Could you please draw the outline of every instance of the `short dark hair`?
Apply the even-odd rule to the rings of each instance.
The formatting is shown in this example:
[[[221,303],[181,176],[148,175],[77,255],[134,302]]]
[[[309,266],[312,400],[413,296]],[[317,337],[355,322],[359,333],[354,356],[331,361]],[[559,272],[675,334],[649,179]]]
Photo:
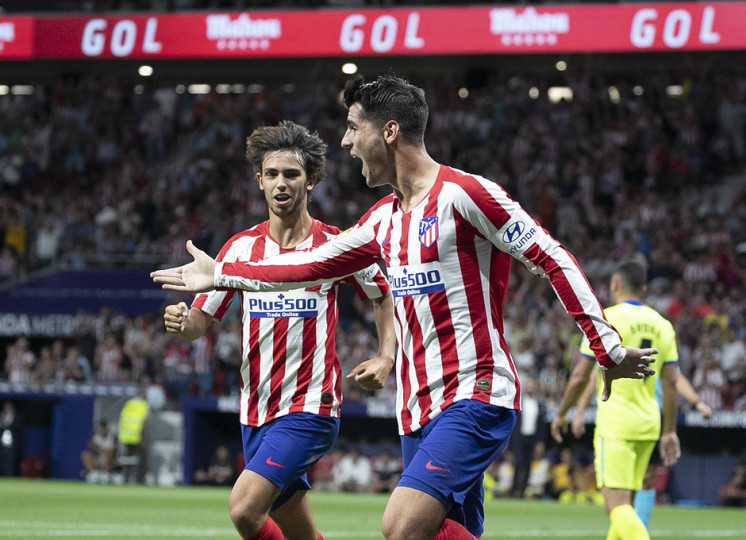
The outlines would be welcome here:
[[[642,263],[636,260],[626,260],[619,263],[614,270],[613,275],[617,275],[623,282],[626,288],[633,292],[641,292],[647,284],[647,269]]]
[[[256,172],[261,174],[263,161],[268,153],[285,150],[295,152],[309,179],[313,177],[315,185],[324,178],[326,171],[326,161],[327,145],[316,132],[311,132],[305,127],[284,119],[276,126],[263,126],[255,129],[247,139],[246,158]]]
[[[365,117],[378,126],[383,126],[388,120],[394,120],[399,124],[403,138],[409,142],[423,143],[425,130],[428,120],[429,110],[425,97],[424,90],[399,77],[387,74],[380,75],[370,82],[366,82],[363,76],[358,74],[346,83],[343,95],[343,102],[348,109],[357,102],[361,107]]]

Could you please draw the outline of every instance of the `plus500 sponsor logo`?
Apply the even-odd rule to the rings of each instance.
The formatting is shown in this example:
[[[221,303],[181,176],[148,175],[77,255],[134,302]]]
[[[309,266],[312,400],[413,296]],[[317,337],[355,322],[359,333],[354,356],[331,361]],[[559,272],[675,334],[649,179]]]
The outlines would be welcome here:
[[[420,295],[444,290],[445,288],[439,269],[435,268],[430,264],[412,265],[389,270],[391,271],[389,277],[393,290],[393,295],[396,297]]]
[[[315,316],[318,312],[318,300],[315,298],[306,298],[288,297],[281,295],[275,299],[259,298],[250,298],[248,302],[248,306],[252,317],[267,317],[271,318],[282,317],[304,317]]]

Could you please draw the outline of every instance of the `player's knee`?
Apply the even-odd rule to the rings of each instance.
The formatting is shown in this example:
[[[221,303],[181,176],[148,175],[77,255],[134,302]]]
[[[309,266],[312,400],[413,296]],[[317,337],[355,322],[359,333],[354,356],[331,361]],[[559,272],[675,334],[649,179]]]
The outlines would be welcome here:
[[[384,516],[382,522],[382,531],[383,535],[386,540],[419,540],[421,537],[420,531],[413,530],[406,521],[399,519],[389,514],[384,513]]]
[[[396,530],[396,520],[391,517],[389,512],[384,512],[382,520],[381,529],[383,535],[386,540],[392,540],[399,537],[395,536]]]
[[[238,500],[231,500],[229,504],[229,509],[230,517],[236,529],[242,537],[249,538],[253,536],[258,532],[267,516],[265,512],[259,512],[244,501]]]

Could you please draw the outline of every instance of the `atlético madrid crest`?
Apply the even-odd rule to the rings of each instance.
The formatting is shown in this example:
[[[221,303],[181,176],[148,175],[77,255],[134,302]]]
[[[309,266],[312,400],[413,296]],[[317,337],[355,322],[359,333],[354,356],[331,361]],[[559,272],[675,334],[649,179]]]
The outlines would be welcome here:
[[[426,216],[421,219],[419,226],[419,240],[424,247],[428,248],[439,238],[438,217],[436,216]]]

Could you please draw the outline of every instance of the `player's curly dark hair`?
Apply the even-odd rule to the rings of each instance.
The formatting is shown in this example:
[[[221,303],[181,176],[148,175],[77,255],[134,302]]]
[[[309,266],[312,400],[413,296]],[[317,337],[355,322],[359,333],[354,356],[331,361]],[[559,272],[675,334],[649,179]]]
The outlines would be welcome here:
[[[377,126],[383,126],[389,119],[398,122],[403,137],[410,142],[417,143],[423,143],[425,130],[428,120],[429,110],[425,97],[424,90],[415,86],[403,79],[389,74],[380,75],[370,82],[366,82],[363,76],[359,74],[347,81],[343,94],[344,105],[349,109],[353,104],[358,103],[362,108],[363,115]]]
[[[285,150],[293,152],[297,155],[299,162],[304,168],[308,179],[312,181],[314,185],[323,180],[326,173],[326,161],[327,145],[316,132],[312,132],[305,127],[284,119],[276,126],[263,126],[255,129],[247,139],[246,144],[246,158],[256,172],[261,173],[263,162],[268,153]]]

